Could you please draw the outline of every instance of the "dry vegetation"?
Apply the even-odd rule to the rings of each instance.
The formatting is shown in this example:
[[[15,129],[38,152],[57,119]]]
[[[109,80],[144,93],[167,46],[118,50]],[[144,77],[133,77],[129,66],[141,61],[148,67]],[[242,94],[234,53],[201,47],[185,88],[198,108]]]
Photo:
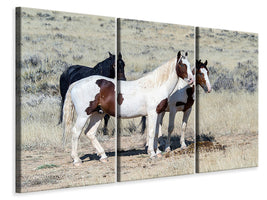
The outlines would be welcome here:
[[[55,135],[57,137],[61,135],[61,130],[57,125],[59,118],[60,99],[59,86],[59,77],[64,70],[71,65],[76,64],[84,65],[92,67],[101,61],[108,57],[108,51],[114,53],[115,43],[115,18],[110,18],[75,14],[52,11],[22,8],[20,15],[21,19],[21,31],[19,48],[21,52],[20,61],[18,64],[17,80],[20,95],[19,99],[21,104],[21,120],[22,136],[32,140],[21,140],[21,146],[30,145],[33,143],[40,143],[39,136],[35,131],[41,131],[46,132],[47,128],[51,128],[47,133]],[[114,121],[109,128],[112,134],[114,127]],[[53,139],[52,146],[57,143],[57,139]],[[34,138],[29,136],[35,135]],[[50,143],[46,142],[47,146]],[[38,127],[39,125],[44,127]]]

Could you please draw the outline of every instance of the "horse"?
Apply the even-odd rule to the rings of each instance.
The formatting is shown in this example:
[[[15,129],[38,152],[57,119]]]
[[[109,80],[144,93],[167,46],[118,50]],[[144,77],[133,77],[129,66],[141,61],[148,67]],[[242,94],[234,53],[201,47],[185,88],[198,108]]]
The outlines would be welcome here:
[[[176,112],[181,111],[183,112],[183,116],[181,130],[181,134],[180,141],[181,149],[185,149],[187,147],[185,141],[185,133],[188,119],[190,115],[195,98],[194,83],[192,87],[183,81],[179,81],[174,91],[171,95],[168,100],[168,106],[166,110],[159,115],[159,140],[162,145],[163,143],[162,134],[161,129],[163,118],[166,111],[169,111],[169,116],[168,135],[165,147],[165,151],[168,152],[171,150],[170,145],[170,138],[174,128],[174,123]],[[211,93],[211,85],[209,79],[209,71],[207,67],[208,62],[202,63],[201,60],[196,60],[196,85],[200,85],[206,93]],[[192,73],[194,74],[195,69]]]
[[[71,66],[62,73],[60,77],[60,93],[62,98],[61,99],[61,111],[60,119],[58,124],[62,123],[63,111],[63,106],[66,94],[68,89],[71,84],[81,79],[94,75],[100,75],[111,78],[115,78],[115,55],[112,55],[109,51],[109,57],[92,68],[85,66],[79,65],[75,65]],[[122,59],[122,56],[120,52],[118,53],[117,66],[117,79],[120,80],[126,80],[126,78],[124,72],[125,63]],[[109,115],[105,115],[104,132],[107,132],[107,126],[109,118],[110,118]]]
[[[150,154],[150,158],[160,157],[161,153],[157,147],[157,136],[156,136],[158,120],[158,115],[166,109],[167,105],[167,101],[169,96],[175,88],[180,77],[189,84],[193,84],[193,75],[190,68],[190,64],[187,58],[187,52],[184,57],[179,50],[177,56],[165,63],[143,77],[132,81],[118,81],[119,88],[117,94],[115,91],[116,80],[100,76],[90,76],[74,83],[69,87],[64,104],[63,111],[63,138],[71,131],[72,133],[72,151],[71,155],[74,165],[80,165],[81,161],[77,153],[78,140],[82,130],[88,119],[90,119],[89,124],[85,131],[85,133],[89,138],[92,144],[96,149],[97,153],[100,157],[100,161],[107,162],[107,157],[103,148],[98,141],[96,137],[96,131],[104,115],[99,112],[100,108],[103,112],[116,117],[116,108],[115,104],[117,96],[117,104],[120,108],[117,117],[126,118],[132,118],[142,116],[148,116],[149,134],[148,154]],[[76,122],[71,130],[74,112],[74,107],[77,115]]]

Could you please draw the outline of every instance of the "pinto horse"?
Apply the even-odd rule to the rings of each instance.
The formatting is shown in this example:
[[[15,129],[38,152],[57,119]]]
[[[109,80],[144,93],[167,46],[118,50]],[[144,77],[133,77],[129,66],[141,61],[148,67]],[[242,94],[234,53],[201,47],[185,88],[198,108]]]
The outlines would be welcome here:
[[[183,111],[183,115],[181,131],[180,143],[182,149],[186,148],[185,139],[185,133],[188,119],[190,115],[195,98],[194,85],[190,86],[186,83],[182,81],[179,81],[174,91],[171,95],[168,100],[168,106],[166,111],[169,111],[169,116],[168,135],[165,147],[166,152],[170,151],[170,138],[174,128],[174,123],[176,112]],[[205,92],[210,93],[211,91],[211,87],[209,79],[209,71],[207,67],[207,59],[204,64],[200,61],[196,60],[196,84],[201,86]],[[159,116],[159,140],[162,145],[162,135],[161,128],[163,119],[165,112],[162,112]],[[193,72],[194,75],[194,69]]]
[[[71,66],[62,73],[60,77],[60,93],[62,98],[61,101],[61,112],[59,124],[62,122],[63,112],[63,106],[66,94],[68,89],[71,84],[81,79],[94,75],[99,75],[111,78],[115,78],[115,68],[114,70],[115,62],[115,55],[112,55],[109,51],[109,58],[108,58],[103,61],[99,63],[94,67],[92,68],[84,66],[79,65],[75,65]],[[125,66],[121,53],[118,54],[117,65],[117,76],[118,80],[126,80],[126,78],[124,72],[124,66]],[[107,131],[107,126],[109,118],[110,118],[109,115],[105,115],[105,118],[104,131]]]
[[[91,76],[76,82],[70,86],[66,96],[63,111],[63,126],[64,124],[63,139],[67,132],[72,132],[72,156],[74,165],[79,165],[81,161],[77,153],[78,140],[82,130],[85,125],[87,120],[90,119],[89,124],[85,131],[92,144],[96,149],[101,161],[106,163],[107,157],[103,148],[98,141],[96,137],[96,131],[104,115],[98,112],[99,108],[109,115],[115,116],[116,108],[115,104],[117,96],[117,102],[120,107],[120,111],[116,116],[123,118],[130,118],[142,116],[148,116],[149,134],[148,152],[151,158],[162,155],[161,154],[157,147],[157,141],[156,130],[158,127],[158,114],[166,110],[168,97],[172,92],[177,84],[179,77],[183,79],[189,84],[193,84],[193,75],[190,68],[190,64],[187,59],[187,53],[183,57],[179,50],[177,57],[172,59],[141,78],[133,81],[119,81],[120,88],[117,95],[115,92],[115,86],[116,80],[100,76]],[[74,107],[77,114],[77,118],[75,124],[71,130],[74,112]]]

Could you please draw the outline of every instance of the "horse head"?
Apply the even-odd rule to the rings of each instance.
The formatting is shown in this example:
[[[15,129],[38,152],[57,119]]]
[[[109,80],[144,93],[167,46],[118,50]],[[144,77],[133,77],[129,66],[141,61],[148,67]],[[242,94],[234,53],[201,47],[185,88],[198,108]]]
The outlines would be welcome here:
[[[207,61],[206,59],[205,63],[202,63],[201,60],[196,60],[196,83],[200,85],[204,90],[206,92],[210,93],[211,91],[211,85],[209,79],[209,71],[207,67],[208,62]]]
[[[121,52],[118,53],[117,64],[117,76],[118,80],[126,80],[125,74],[124,71],[125,64],[123,60],[122,61],[122,57]]]
[[[192,85],[194,81],[193,75],[192,73],[190,64],[188,60],[187,59],[188,54],[186,51],[185,56],[182,56],[180,50],[177,55],[176,72],[178,76],[179,77],[186,81],[189,85]]]

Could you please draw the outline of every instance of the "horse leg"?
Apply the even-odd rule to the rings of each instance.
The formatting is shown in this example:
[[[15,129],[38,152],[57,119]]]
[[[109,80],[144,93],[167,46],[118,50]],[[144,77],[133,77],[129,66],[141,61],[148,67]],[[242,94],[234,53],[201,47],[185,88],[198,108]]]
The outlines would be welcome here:
[[[155,137],[158,138],[158,142],[160,146],[164,146],[164,140],[162,134],[162,123],[165,112],[163,112],[159,114],[158,117],[158,130],[155,134]],[[146,147],[148,146],[149,138],[149,133],[147,133],[146,142]],[[161,152],[157,146],[157,154],[160,154]]]
[[[100,161],[105,162],[107,162],[107,157],[103,148],[100,144],[96,137],[97,128],[98,128],[100,124],[103,117],[103,114],[95,113],[94,112],[91,116],[89,124],[87,129],[86,130],[86,135],[90,140],[92,144],[95,148],[97,151],[97,155],[101,156]]]
[[[140,122],[142,126],[141,131],[142,134],[144,134],[146,127],[146,116],[142,116],[141,121],[142,122]]]
[[[108,133],[108,129],[107,128],[108,122],[110,118],[110,117],[107,113],[104,117],[104,126],[103,131],[104,135],[107,135]]]
[[[169,114],[169,118],[168,133],[167,139],[165,147],[165,152],[170,152],[171,150],[170,145],[171,135],[173,131],[174,127],[174,123],[176,112],[176,108],[172,106],[173,107],[168,108],[170,109]]]
[[[80,117],[78,116],[75,124],[73,128],[72,129],[72,151],[71,156],[73,159],[73,164],[76,166],[80,165],[82,162],[78,156],[77,150],[78,146],[78,140],[80,136],[82,130],[87,120],[87,118],[85,117]]]
[[[156,136],[157,120],[157,116],[158,116],[156,112],[152,112],[148,114],[148,154],[150,154],[150,158],[152,158],[156,157],[157,145],[157,138],[154,136]],[[157,153],[159,153],[158,151]]]
[[[159,144],[160,146],[164,146],[165,144],[163,137],[162,130],[162,126],[163,118],[165,114],[165,112],[163,112],[159,114],[158,117],[158,127],[159,125],[158,132],[158,138]]]
[[[182,130],[180,140],[181,148],[183,149],[187,147],[187,145],[185,143],[185,133],[187,125],[187,122],[191,112],[191,108],[190,108],[186,110],[183,115]]]

